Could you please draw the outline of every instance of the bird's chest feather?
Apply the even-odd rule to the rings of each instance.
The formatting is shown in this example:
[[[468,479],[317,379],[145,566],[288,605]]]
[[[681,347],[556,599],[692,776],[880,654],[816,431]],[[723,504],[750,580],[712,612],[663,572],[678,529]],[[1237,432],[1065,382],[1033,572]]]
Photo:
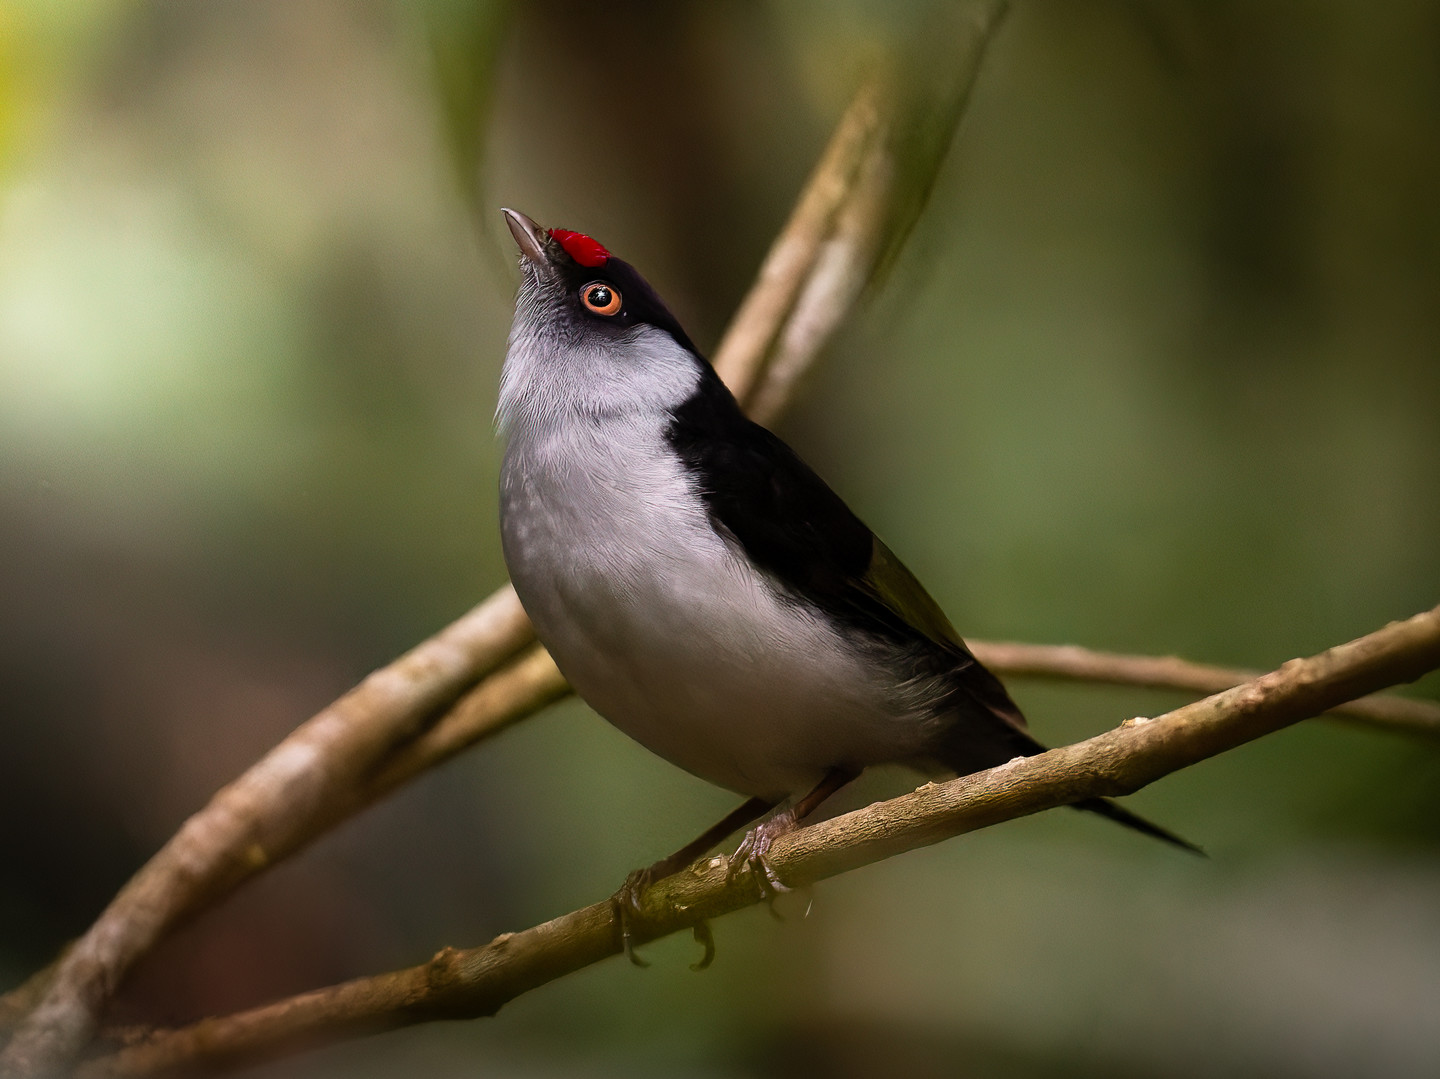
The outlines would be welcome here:
[[[603,624],[614,632],[662,632],[665,623],[683,611],[695,590],[706,596],[736,571],[735,559],[710,525],[677,459],[665,444],[658,423],[647,430],[617,421],[600,421],[547,436],[515,438],[508,449],[502,476],[502,531],[505,554],[519,589],[531,596],[545,617],[551,607],[562,607],[569,619],[597,632]]]
[[[717,534],[659,419],[649,424],[631,419],[589,422],[544,436],[523,432],[511,438],[502,474],[502,537],[514,584],[542,639],[579,693],[606,718],[655,752],[707,779],[747,793],[784,794],[843,757],[867,753],[859,744],[880,733],[882,697],[864,663],[822,618],[803,611],[744,563],[743,555]]]

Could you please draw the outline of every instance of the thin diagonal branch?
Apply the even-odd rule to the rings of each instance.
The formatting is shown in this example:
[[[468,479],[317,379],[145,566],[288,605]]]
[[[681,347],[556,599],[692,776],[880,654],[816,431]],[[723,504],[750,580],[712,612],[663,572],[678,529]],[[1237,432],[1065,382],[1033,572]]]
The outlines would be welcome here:
[[[103,1007],[132,966],[174,927],[387,790],[487,731],[527,714],[566,691],[535,653],[500,672],[502,683],[521,690],[498,702],[495,687],[481,683],[462,701],[466,689],[533,640],[533,632],[508,585],[465,617],[368,680],[306,723],[199,811],[128,883],[58,965],[44,995],[0,1055],[0,1073],[43,1074],[64,1067],[91,1037]],[[854,288],[821,292],[811,288],[820,248],[830,238],[844,206],[854,197],[855,177],[876,171],[868,158],[893,152],[884,131],[917,123],[918,117],[887,114],[875,87],[866,86],[851,105],[715,357],[741,399],[762,380],[765,363],[800,294],[833,305],[843,316],[855,299]],[[1005,7],[999,0],[978,4],[960,55],[975,66]],[[814,360],[840,318],[836,316],[825,333],[808,335],[808,354],[793,360],[802,367]],[[964,91],[961,98],[927,105],[959,118]]]
[[[1199,694],[1213,694],[1256,678],[1259,672],[1195,663],[1171,656],[1137,656],[1098,651],[1072,645],[1044,645],[971,640],[967,643],[980,661],[997,673],[1009,677],[1032,678],[1170,690]],[[1330,708],[1328,715],[1358,723],[1432,737],[1440,736],[1440,703],[1386,694],[1365,696]]]
[[[1156,718],[1130,720],[1097,737],[943,784],[926,784],[915,792],[822,822],[776,841],[769,858],[780,877],[791,886],[807,885],[882,859],[995,823],[1088,798],[1133,793],[1156,779],[1380,688],[1409,681],[1440,666],[1440,611],[1438,607],[1307,659],[1292,660],[1266,675]],[[125,1049],[89,1062],[78,1073],[85,1079],[108,1079],[231,1067],[293,1049],[431,1020],[488,1016],[522,993],[620,952],[611,905],[606,900],[471,950],[446,949],[420,966],[316,990],[253,1010],[154,1033]],[[641,940],[655,939],[755,903],[762,897],[750,871],[730,882],[725,859],[718,856],[655,884],[644,895],[643,915],[631,928]]]
[[[431,728],[390,756],[382,770],[367,779],[357,796],[357,806],[374,801],[398,785],[567,694],[570,690],[547,652],[537,645],[481,682]],[[1070,645],[1047,645],[969,640],[974,655],[996,673],[1009,678],[1037,678],[1102,685],[1174,690],[1189,695],[1207,695],[1257,678],[1259,672],[1195,663],[1174,657],[1154,657],[1101,652]],[[1326,713],[1332,717],[1412,734],[1440,738],[1440,704],[1383,693],[1343,702]]]

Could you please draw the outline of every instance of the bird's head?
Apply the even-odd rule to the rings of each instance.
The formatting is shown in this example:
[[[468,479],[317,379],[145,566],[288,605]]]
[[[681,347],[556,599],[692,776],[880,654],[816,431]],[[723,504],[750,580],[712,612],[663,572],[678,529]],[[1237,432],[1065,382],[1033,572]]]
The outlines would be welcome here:
[[[638,407],[673,407],[692,392],[704,362],[672,313],[638,272],[589,236],[559,228],[544,229],[523,213],[505,208],[506,223],[519,248],[522,277],[502,383],[499,413],[504,426],[517,421],[537,421],[578,412],[611,412]]]
[[[623,338],[627,330],[637,326],[650,326],[667,333],[690,352],[696,351],[676,319],[643,277],[628,263],[612,255],[602,244],[587,235],[561,228],[545,229],[519,211],[504,209],[507,224],[521,252],[522,285],[517,306],[517,321],[522,317],[538,320],[551,332],[578,340]]]

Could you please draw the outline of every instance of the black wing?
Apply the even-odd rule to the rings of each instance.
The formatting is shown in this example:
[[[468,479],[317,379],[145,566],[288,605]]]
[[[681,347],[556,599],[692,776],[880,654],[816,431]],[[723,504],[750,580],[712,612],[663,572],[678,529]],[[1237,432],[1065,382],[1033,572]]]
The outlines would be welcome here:
[[[948,670],[957,691],[1010,724],[1024,728],[1024,718],[999,681],[976,661],[940,608],[915,577],[827,485],[777,436],[745,417],[724,384],[707,366],[697,395],[677,410],[668,436],[677,453],[696,477],[713,523],[740,543],[750,560],[795,595],[814,604],[839,623],[905,647],[927,650]]]

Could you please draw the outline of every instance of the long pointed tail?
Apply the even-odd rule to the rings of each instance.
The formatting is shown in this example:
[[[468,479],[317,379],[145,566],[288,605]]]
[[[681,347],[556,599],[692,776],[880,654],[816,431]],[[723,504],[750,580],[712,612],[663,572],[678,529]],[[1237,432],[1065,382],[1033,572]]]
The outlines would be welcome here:
[[[954,725],[938,756],[959,775],[970,774],[1020,756],[1032,756],[1045,751],[1045,747],[1022,728],[1019,710],[1011,703],[1004,709],[997,706],[993,697],[976,698],[977,703],[988,706],[986,711],[977,711]],[[1072,807],[1100,815],[1140,833],[1150,836],[1197,855],[1206,856],[1201,848],[1105,798],[1091,798],[1074,803]],[[995,690],[1003,696],[1003,688],[993,678]]]
[[[944,733],[937,756],[960,776],[1001,764],[1017,756],[1034,756],[1047,749],[1026,730],[1023,716],[998,679],[972,658],[971,662],[953,672],[955,687],[968,702],[968,707],[959,707],[952,723]],[[1131,829],[1200,856],[1207,857],[1202,849],[1106,798],[1092,798],[1073,803],[1074,808],[1096,813]]]
[[[1141,833],[1151,836],[1202,857],[1209,857],[1204,850],[1169,831],[1124,808],[1109,799],[1096,798],[1074,803],[1073,808],[1095,813]]]

